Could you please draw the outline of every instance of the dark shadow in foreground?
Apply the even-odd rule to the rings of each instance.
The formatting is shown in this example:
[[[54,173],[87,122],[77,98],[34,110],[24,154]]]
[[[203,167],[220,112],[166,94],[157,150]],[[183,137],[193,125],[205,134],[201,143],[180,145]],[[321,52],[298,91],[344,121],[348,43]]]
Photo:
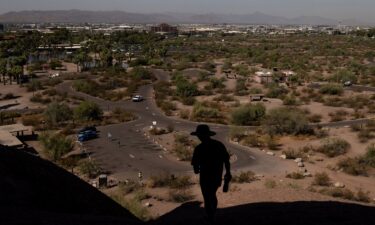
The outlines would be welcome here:
[[[375,207],[361,205],[349,203],[335,202],[331,202],[327,201],[323,202],[311,201],[313,202],[302,201],[300,202],[288,202],[278,203],[272,202],[258,203],[254,203],[230,207],[229,208],[219,209],[216,217],[215,224],[220,225],[245,225],[249,224],[260,225],[279,225],[283,224],[292,225],[375,225]],[[204,211],[200,206],[200,202],[188,202],[169,213],[159,218],[155,221],[150,222],[150,225],[178,225],[205,224]]]
[[[143,223],[107,196],[77,177],[52,163],[22,151],[5,149],[0,147],[0,225],[29,225],[33,224],[44,225],[129,225],[138,224],[161,225],[204,225],[204,211],[200,206],[200,202],[190,202],[182,205],[171,212],[147,223]],[[245,225],[249,224],[260,225],[279,225],[283,224],[294,225],[375,225],[375,207],[365,206],[356,204],[335,202],[301,202],[279,203],[255,203],[219,209],[216,217],[217,225]]]
[[[66,225],[85,224],[138,224],[142,222],[120,205],[81,179],[50,162],[28,153],[18,150],[13,150],[0,147],[0,224],[5,225],[15,224],[19,225],[28,224],[36,224],[40,225],[49,224],[59,225],[62,224]]]

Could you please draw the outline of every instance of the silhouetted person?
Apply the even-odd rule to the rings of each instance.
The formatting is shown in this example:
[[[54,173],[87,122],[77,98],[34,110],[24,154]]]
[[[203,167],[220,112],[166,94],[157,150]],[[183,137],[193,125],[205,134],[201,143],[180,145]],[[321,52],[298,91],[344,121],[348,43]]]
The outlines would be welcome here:
[[[210,223],[213,223],[215,214],[216,213],[218,201],[217,200],[216,193],[222,182],[223,168],[225,164],[226,173],[224,177],[227,182],[231,179],[229,155],[224,145],[220,142],[211,138],[212,135],[213,137],[216,133],[210,130],[207,125],[202,124],[197,126],[196,131],[191,133],[191,135],[197,136],[201,142],[195,149],[193,155],[192,161],[192,165],[196,174],[200,173],[200,184],[202,193],[204,200],[204,206]]]

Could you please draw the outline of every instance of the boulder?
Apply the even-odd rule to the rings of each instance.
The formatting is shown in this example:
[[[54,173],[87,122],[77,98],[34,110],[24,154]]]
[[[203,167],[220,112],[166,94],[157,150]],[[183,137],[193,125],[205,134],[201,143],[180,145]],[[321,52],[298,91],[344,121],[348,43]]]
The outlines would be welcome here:
[[[303,162],[302,158],[296,158],[294,161],[297,163],[299,163]]]
[[[339,188],[343,188],[346,186],[344,184],[340,182],[336,182],[334,185],[334,187]]]
[[[287,159],[287,156],[284,154],[279,156],[281,157],[279,158],[286,159]]]
[[[304,164],[301,162],[300,161],[297,165],[299,166],[297,167],[304,167]]]
[[[275,156],[275,153],[273,152],[267,152],[267,155]]]
[[[312,174],[308,172],[304,172],[303,175],[305,177],[312,177]]]

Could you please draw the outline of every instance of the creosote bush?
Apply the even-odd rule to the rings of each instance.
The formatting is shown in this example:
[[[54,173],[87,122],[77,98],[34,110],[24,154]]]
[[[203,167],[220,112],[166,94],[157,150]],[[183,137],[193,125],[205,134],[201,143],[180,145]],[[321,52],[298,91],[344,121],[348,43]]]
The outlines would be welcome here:
[[[234,175],[232,178],[232,182],[239,183],[250,183],[258,179],[255,177],[255,173],[251,171],[247,171],[245,172],[243,171],[238,174]]]
[[[320,152],[328,156],[329,157],[334,157],[345,154],[348,150],[350,147],[350,145],[346,140],[338,138],[328,138],[323,140],[321,146],[318,148],[316,148],[316,151]]]
[[[314,175],[314,179],[312,184],[314,185],[323,186],[330,186],[331,184],[331,180],[328,175],[327,173],[323,172],[319,173],[317,173]]]

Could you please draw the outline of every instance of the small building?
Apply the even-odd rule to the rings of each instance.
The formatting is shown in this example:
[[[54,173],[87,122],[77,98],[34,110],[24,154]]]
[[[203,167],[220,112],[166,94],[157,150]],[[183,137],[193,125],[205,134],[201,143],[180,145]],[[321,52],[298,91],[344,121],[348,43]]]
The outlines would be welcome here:
[[[270,71],[259,71],[255,73],[254,81],[258,83],[262,83],[260,84],[267,83],[265,84],[273,82],[273,73]]]
[[[33,134],[32,127],[21,125],[23,124],[14,124],[10,125],[0,126],[0,145],[5,146],[16,149],[25,147],[25,145],[19,138],[24,136],[26,132]]]
[[[262,101],[264,98],[264,94],[252,94],[254,95],[250,95],[250,101]]]
[[[295,72],[294,72],[290,70],[283,70],[285,71],[281,71],[281,77],[279,78],[279,82],[282,83],[286,83],[288,82],[290,77],[295,75]]]
[[[152,26],[150,30],[152,31],[150,32],[159,33],[176,34],[178,33],[178,31],[177,27],[168,25],[169,24],[163,23],[157,26]]]

